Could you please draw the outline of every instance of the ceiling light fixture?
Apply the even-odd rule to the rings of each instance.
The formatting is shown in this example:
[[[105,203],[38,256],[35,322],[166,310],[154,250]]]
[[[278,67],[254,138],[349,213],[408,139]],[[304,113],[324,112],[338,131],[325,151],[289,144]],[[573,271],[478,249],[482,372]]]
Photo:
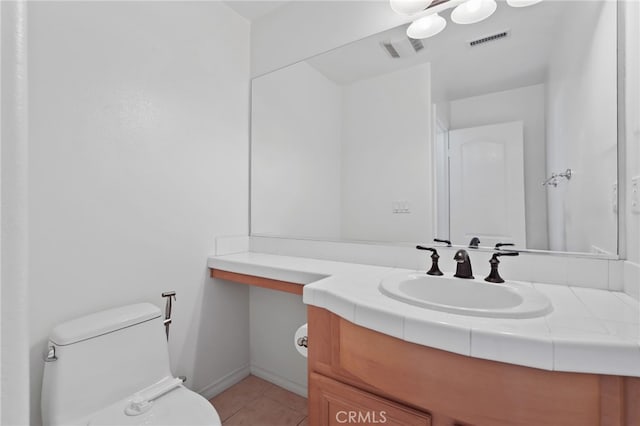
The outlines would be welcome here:
[[[408,27],[406,32],[407,36],[413,39],[422,39],[434,36],[444,30],[447,24],[446,20],[437,13],[435,13],[419,19],[415,21]]]
[[[390,0],[390,5],[393,10],[397,13],[403,15],[411,15],[423,11],[429,7],[433,0]]]
[[[458,24],[471,24],[479,22],[487,18],[493,14],[497,8],[496,0],[468,0],[459,5],[452,11],[451,16],[452,21]]]
[[[507,0],[507,4],[510,6],[515,7],[525,7],[533,5],[538,3],[542,1],[543,0]]]
[[[406,31],[408,37],[415,40],[431,37],[446,29],[447,21],[438,13],[453,8],[450,19],[457,24],[471,24],[479,22],[491,16],[497,10],[497,4],[495,0],[443,0],[439,1],[433,0],[390,0],[391,8],[397,13],[403,15],[416,15],[416,19],[409,26]],[[519,8],[533,5],[543,0],[505,0],[510,6]]]

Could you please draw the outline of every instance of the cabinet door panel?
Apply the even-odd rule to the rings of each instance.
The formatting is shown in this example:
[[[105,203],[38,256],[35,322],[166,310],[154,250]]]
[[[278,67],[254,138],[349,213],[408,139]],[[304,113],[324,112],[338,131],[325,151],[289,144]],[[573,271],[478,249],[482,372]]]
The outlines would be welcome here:
[[[325,377],[311,372],[310,377],[310,420],[312,426],[368,425],[403,426],[431,426],[431,420],[428,414],[411,409]]]

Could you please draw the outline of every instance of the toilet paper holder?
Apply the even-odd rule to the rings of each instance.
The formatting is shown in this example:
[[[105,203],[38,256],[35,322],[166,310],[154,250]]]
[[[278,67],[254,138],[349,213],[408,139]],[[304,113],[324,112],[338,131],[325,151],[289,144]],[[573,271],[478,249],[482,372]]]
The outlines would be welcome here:
[[[294,345],[295,350],[303,357],[307,358],[308,352],[307,354],[308,348],[308,325],[305,323],[298,328],[295,332],[292,340]]]
[[[298,346],[304,347],[307,348],[308,346],[308,337],[306,336],[301,336],[303,337],[299,337],[296,342]]]

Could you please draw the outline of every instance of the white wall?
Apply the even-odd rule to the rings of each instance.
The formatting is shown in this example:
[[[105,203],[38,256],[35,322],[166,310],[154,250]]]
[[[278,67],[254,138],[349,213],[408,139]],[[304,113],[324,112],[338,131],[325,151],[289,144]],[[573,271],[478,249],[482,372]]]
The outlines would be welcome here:
[[[249,23],[219,2],[29,2],[29,58],[30,122],[29,180],[31,392],[31,424],[40,423],[41,354],[48,334],[55,324],[90,312],[124,304],[146,301],[162,306],[161,291],[177,290],[169,352],[174,375],[187,375],[190,388],[207,393],[229,373],[249,371],[249,305],[247,287],[209,279],[205,259],[213,250],[213,236],[248,233],[248,135]]]
[[[307,397],[307,359],[301,356],[296,350],[294,344],[294,335],[298,327],[307,322],[306,315],[306,306],[302,301],[302,296],[256,287],[252,287],[250,291],[250,300],[251,372],[256,375],[303,396]]]
[[[549,227],[550,248],[554,250],[591,251],[595,247],[613,253],[617,253],[617,216],[612,207],[612,186],[617,180],[617,153],[616,149],[617,117],[615,105],[617,100],[616,73],[616,2],[584,2],[579,16],[574,16],[563,36],[557,39],[551,57],[547,89],[547,174],[571,168],[574,174],[570,181],[548,189]]]
[[[28,242],[27,163],[28,141],[26,113],[27,104],[26,61],[27,36],[26,31],[26,3],[3,1],[0,5],[1,55],[1,124],[0,177],[1,209],[1,258],[0,269],[1,293],[0,342],[1,374],[0,425],[21,425],[29,423],[29,366],[28,315]]]
[[[430,69],[428,63],[356,82],[344,88],[344,106],[342,172],[342,239],[382,241],[430,241],[433,237],[433,220],[432,189]],[[396,214],[392,212],[393,202],[409,201],[410,214]]]
[[[284,235],[326,239],[340,239],[340,186],[342,99],[341,88],[304,61],[253,80],[252,85],[252,175],[251,232],[258,235]]]
[[[365,37],[392,28],[405,22],[409,22],[409,18],[398,15],[389,6],[388,0],[333,1],[317,0],[308,1],[293,1],[252,22],[251,35],[251,73],[254,77]]]
[[[524,124],[524,159],[526,236],[528,248],[544,250],[548,249],[547,227],[546,196],[545,189],[539,184],[545,179],[546,169],[545,140],[545,89],[542,84],[451,101],[449,116],[451,129],[457,129],[522,120]]]

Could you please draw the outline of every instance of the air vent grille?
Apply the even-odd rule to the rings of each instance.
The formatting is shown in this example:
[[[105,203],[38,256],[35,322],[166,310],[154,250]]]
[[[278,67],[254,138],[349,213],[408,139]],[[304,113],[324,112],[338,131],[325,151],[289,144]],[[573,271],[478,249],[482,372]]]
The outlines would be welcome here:
[[[422,41],[418,39],[415,39],[409,38],[411,44],[413,48],[416,52],[418,52],[423,49],[424,49],[424,45]]]
[[[386,42],[382,43],[383,46],[389,55],[393,58],[399,58],[400,56],[398,52],[390,42]]]
[[[505,31],[477,39],[469,42],[469,45],[472,47],[482,44],[502,39],[508,36],[509,32]]]

